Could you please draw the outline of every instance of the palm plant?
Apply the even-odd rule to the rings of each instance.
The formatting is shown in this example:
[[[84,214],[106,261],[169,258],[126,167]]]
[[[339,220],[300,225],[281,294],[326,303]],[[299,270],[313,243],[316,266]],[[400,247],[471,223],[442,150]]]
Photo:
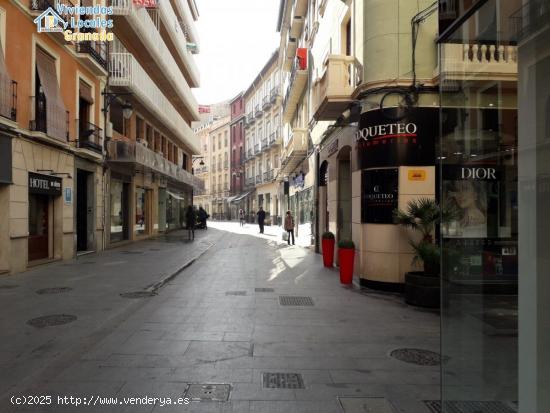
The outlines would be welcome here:
[[[394,219],[396,223],[404,227],[418,231],[421,235],[420,241],[409,241],[415,252],[413,259],[413,266],[422,262],[425,275],[439,276],[440,272],[440,252],[439,248],[434,242],[433,235],[435,231],[435,226],[440,222],[445,223],[457,218],[457,211],[449,209],[442,210],[434,199],[426,198],[420,198],[409,202],[405,211],[397,209],[394,212]]]

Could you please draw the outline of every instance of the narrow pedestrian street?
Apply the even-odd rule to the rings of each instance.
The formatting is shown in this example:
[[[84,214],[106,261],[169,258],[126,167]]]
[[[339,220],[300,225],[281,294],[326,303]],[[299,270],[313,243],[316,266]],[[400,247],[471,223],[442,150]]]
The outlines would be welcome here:
[[[0,411],[63,412],[254,412],[323,412],[429,413],[424,401],[440,399],[438,360],[416,359],[417,365],[393,358],[395,349],[439,350],[439,314],[407,306],[400,296],[340,286],[337,269],[323,269],[321,256],[306,248],[288,245],[266,227],[266,234],[259,236],[256,226],[217,222],[196,233],[195,242],[187,242],[185,230],[69,261],[44,266],[0,280],[0,299],[4,304],[0,324],[5,338],[0,345],[1,390]],[[206,391],[225,401],[202,400],[176,406],[160,403],[130,406],[123,398],[167,398],[190,397],[195,384],[215,384]],[[14,405],[9,401],[12,395],[52,395],[51,405]],[[62,325],[27,324],[27,320],[48,315],[66,315],[53,322],[72,321]],[[58,405],[57,395],[87,398],[84,406]],[[117,397],[116,406],[101,405],[105,399]],[[138,299],[119,295],[130,292],[141,293]]]

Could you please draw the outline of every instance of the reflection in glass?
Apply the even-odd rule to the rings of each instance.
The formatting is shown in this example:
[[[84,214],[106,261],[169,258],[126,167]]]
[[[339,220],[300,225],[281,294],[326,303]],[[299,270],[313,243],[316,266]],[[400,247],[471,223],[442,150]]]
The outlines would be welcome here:
[[[110,237],[111,241],[119,241],[124,239],[124,198],[123,196],[124,184],[120,181],[112,179],[110,187]]]
[[[145,234],[147,230],[146,225],[147,220],[146,211],[146,197],[147,191],[143,188],[138,187],[136,190],[136,201],[135,224],[135,230],[137,234]]]

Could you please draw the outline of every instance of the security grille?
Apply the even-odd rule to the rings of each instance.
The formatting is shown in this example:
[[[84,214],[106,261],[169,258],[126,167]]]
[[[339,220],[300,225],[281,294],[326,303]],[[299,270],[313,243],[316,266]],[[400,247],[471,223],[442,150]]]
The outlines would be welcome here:
[[[504,403],[497,401],[444,401],[444,410],[443,410],[441,401],[425,401],[425,403],[431,411],[433,413],[517,413],[517,410]]]
[[[403,348],[401,349],[397,349],[391,352],[390,356],[404,362],[418,365],[427,366],[435,366],[441,364],[441,356],[437,353],[428,350],[408,348]]]
[[[289,296],[279,296],[279,299],[280,305],[285,306],[312,306],[314,305],[313,301],[311,297]]]
[[[190,384],[185,393],[185,397],[193,401],[199,402],[202,401],[213,401],[224,402],[228,400],[230,393],[231,388],[229,384]]]
[[[262,380],[264,388],[287,389],[305,389],[304,381],[301,374],[295,373],[263,373],[263,380]]]

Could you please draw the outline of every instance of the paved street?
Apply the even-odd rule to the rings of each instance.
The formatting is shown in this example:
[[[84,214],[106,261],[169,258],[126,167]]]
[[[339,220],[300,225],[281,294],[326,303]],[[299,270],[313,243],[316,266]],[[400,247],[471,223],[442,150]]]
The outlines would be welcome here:
[[[193,244],[186,241],[185,233],[176,233],[72,261],[37,268],[26,273],[0,279],[0,324],[4,338],[0,344],[1,391],[0,411],[62,412],[286,412],[380,412],[393,412],[415,413],[430,412],[422,401],[439,399],[439,366],[418,366],[389,357],[392,351],[399,348],[411,348],[439,351],[439,320],[437,314],[404,305],[401,297],[341,287],[337,270],[323,269],[321,257],[300,246],[289,247],[267,227],[265,236],[258,235],[256,226],[249,225],[242,230],[237,223],[216,222],[206,231],[199,231]],[[189,384],[230,384],[228,402],[204,401],[175,406],[120,404],[123,397],[184,397]],[[57,404],[57,395],[80,397],[90,399],[117,397],[117,406],[78,406]],[[55,395],[52,405],[15,407],[10,404],[11,395]],[[26,324],[28,319],[53,314],[75,315],[77,319],[65,325],[37,327]],[[293,388],[268,388],[263,373],[293,373],[301,375],[302,382],[293,375],[277,384],[291,384]],[[311,305],[281,305],[280,296],[311,297]],[[37,289],[69,286],[72,290],[55,294],[36,294]],[[154,292],[150,298],[125,298],[119,294],[128,292]]]

